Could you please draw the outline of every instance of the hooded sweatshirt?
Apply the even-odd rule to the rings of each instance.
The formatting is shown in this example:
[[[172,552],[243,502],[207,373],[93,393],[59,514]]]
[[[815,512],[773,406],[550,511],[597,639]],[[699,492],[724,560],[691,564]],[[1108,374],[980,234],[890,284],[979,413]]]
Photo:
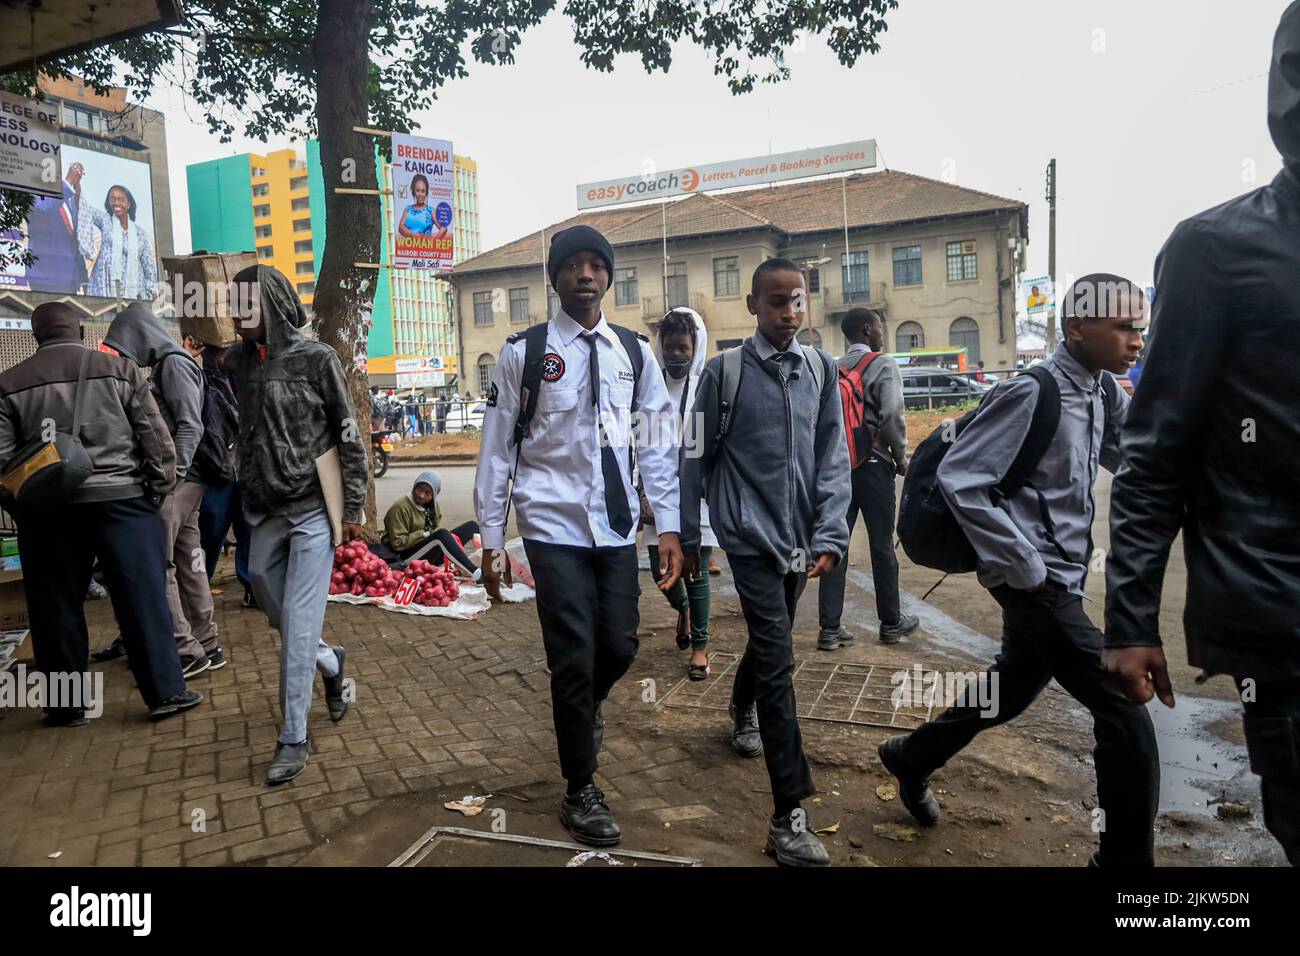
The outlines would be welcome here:
[[[92,462],[93,472],[71,497],[70,504],[139,498],[144,494],[158,502],[175,484],[175,458],[173,443],[143,373],[130,359],[95,350],[89,352],[80,438]],[[71,434],[81,359],[87,354],[76,313],[64,302],[50,302],[38,306],[32,315],[32,331],[38,343],[36,354],[0,375],[0,472],[7,470],[17,450],[37,441],[47,441],[46,422],[53,421],[59,430]]]
[[[1151,335],[1144,350],[1141,388],[1135,389],[1122,436],[1123,463],[1114,480],[1111,495],[1105,635],[1107,647],[1160,645],[1162,584],[1171,547],[1181,529],[1188,574],[1184,619],[1188,663],[1209,671],[1279,681],[1300,679],[1300,535],[1300,488],[1295,465],[1300,459],[1300,394],[1295,385],[1295,357],[1300,351],[1300,1],[1285,10],[1275,37],[1268,89],[1268,125],[1284,165],[1272,182],[1178,224],[1157,259]],[[1294,758],[1294,741],[1283,728],[1276,736],[1278,767]],[[1273,759],[1261,742],[1259,761]]]
[[[198,365],[173,337],[161,319],[142,303],[132,303],[114,317],[103,339],[104,343],[140,366],[151,370],[150,385],[160,411],[172,437],[175,448],[177,478],[184,481],[203,433],[202,411],[204,379]]]
[[[690,415],[695,404],[699,380],[704,370],[708,347],[708,335],[702,317],[694,310],[683,307],[673,311],[689,314],[695,323],[695,338],[693,358],[686,376],[678,380],[668,374],[662,347],[662,334],[656,336],[653,348],[655,356],[660,368],[664,369],[664,378],[673,409],[680,415]],[[707,503],[702,501],[700,507],[700,546],[716,547],[718,543],[710,525]]]
[[[309,338],[301,329],[308,319],[289,280],[276,270],[259,264],[237,274],[235,282],[258,282],[261,319],[267,328],[263,346],[246,340],[227,349],[221,364],[232,380],[240,406],[239,479],[247,510],[263,514],[291,515],[325,507],[314,461],[337,445],[342,469],[345,523],[361,523],[368,483],[367,452],[368,429],[358,423],[339,355],[328,345]]]
[[[409,494],[397,500],[390,508],[384,518],[384,541],[396,551],[404,551],[427,538],[429,534],[440,526],[442,516],[436,500],[442,488],[440,476],[435,471],[423,471],[416,479]],[[414,489],[421,483],[428,485],[433,490],[433,497],[428,506],[422,507],[414,501]]]

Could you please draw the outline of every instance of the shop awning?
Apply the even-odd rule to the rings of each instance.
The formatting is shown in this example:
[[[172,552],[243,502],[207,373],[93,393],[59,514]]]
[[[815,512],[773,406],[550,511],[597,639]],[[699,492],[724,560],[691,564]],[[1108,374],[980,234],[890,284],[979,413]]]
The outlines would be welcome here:
[[[177,25],[180,18],[181,0],[119,0],[91,3],[86,0],[36,0],[33,21],[31,0],[0,0],[0,73],[6,73],[30,64],[33,59],[44,60],[77,52],[160,28]]]

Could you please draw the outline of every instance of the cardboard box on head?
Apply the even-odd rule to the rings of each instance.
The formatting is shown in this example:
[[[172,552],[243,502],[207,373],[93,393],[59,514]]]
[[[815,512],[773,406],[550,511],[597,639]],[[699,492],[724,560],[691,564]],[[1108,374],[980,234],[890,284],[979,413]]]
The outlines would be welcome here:
[[[235,276],[242,270],[258,263],[256,252],[247,251],[235,253],[215,253],[197,252],[189,256],[163,258],[163,264],[166,278],[173,291],[176,311],[182,335],[189,335],[208,345],[226,346],[239,340],[231,309],[233,291],[231,285]],[[182,285],[177,288],[178,277]]]

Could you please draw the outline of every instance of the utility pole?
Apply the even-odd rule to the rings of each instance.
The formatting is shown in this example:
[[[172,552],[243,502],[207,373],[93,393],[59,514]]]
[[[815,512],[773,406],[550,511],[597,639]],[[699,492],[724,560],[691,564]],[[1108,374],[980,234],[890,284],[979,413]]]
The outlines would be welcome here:
[[[1059,302],[1056,280],[1056,198],[1057,194],[1056,161],[1053,157],[1049,162],[1046,171],[1046,197],[1049,208],[1049,261],[1048,266],[1052,289],[1053,306],[1048,311],[1046,322],[1046,351],[1049,356],[1054,351],[1056,344],[1056,319],[1055,310]]]

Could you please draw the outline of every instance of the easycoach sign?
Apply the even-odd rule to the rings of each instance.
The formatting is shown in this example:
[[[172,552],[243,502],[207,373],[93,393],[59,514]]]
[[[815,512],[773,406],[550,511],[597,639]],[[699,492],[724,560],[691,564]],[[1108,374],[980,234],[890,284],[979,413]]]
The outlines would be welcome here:
[[[577,206],[582,209],[663,198],[697,192],[759,184],[876,167],[876,145],[874,139],[780,154],[683,168],[579,185],[577,189]]]

